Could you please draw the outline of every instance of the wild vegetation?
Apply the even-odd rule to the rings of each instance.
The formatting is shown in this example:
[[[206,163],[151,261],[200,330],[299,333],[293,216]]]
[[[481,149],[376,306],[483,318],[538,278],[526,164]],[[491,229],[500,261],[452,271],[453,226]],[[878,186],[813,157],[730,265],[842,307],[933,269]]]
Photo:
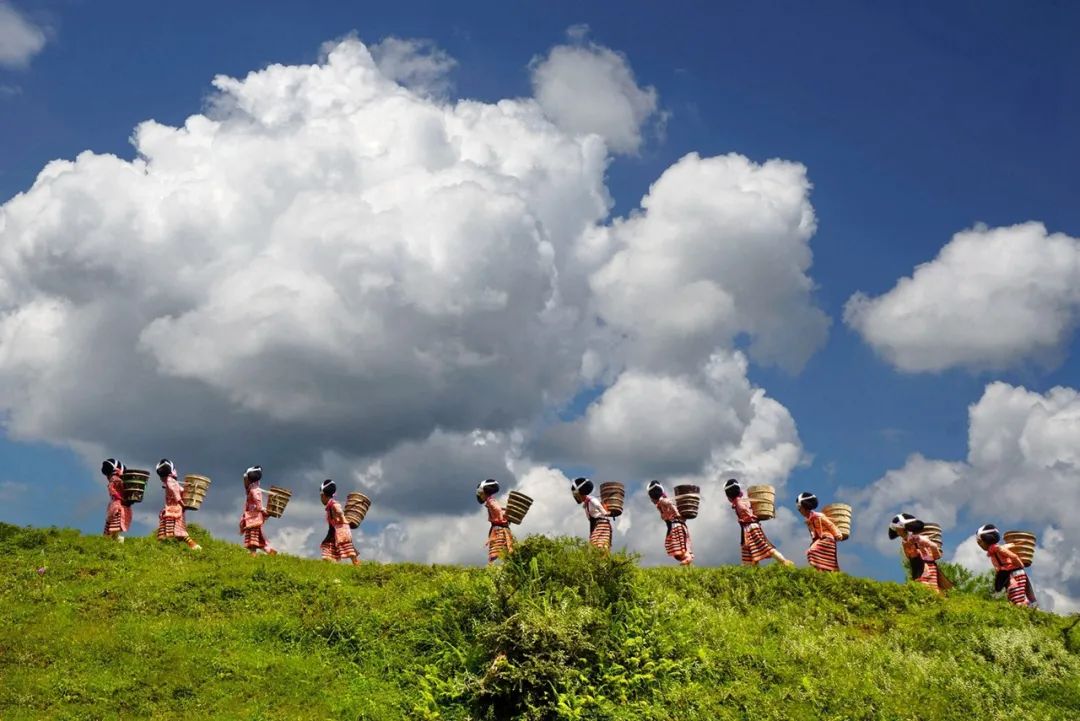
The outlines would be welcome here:
[[[495,569],[364,563],[359,569],[282,556],[251,559],[233,544],[208,539],[202,553],[141,537],[120,544],[62,529],[27,529],[0,524],[0,719],[448,719],[1062,719],[1080,719],[1080,620],[1031,611],[963,592],[941,601],[919,587],[785,568],[640,568],[630,555],[603,556],[577,539],[530,537],[504,566]]]

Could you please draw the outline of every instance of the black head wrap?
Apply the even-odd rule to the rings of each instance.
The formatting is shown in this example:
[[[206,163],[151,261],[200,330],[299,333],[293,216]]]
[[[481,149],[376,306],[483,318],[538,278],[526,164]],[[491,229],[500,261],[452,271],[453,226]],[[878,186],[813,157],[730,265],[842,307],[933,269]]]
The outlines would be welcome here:
[[[262,468],[258,465],[250,467],[245,471],[244,478],[249,481],[256,482],[260,481],[262,477]]]
[[[817,508],[819,503],[818,498],[813,493],[807,492],[799,493],[797,500],[797,505],[808,510],[813,510]]]
[[[156,466],[156,472],[160,479],[164,479],[175,472],[175,466],[168,458],[162,458]]]
[[[1000,541],[1001,537],[999,530],[992,524],[985,524],[978,529],[975,535],[977,539],[988,546],[998,543]]]
[[[888,534],[890,539],[897,539],[900,530],[909,530],[907,527],[908,522],[916,519],[912,516],[905,513],[899,513],[891,519]]]
[[[107,477],[111,477],[115,473],[120,471],[121,475],[124,471],[124,465],[118,460],[113,458],[109,458],[102,462],[101,470],[102,474]]]
[[[320,489],[321,493],[327,496],[332,498],[336,492],[336,486],[335,482],[330,479],[327,479],[322,482]]]
[[[739,496],[742,492],[741,484],[735,479],[729,479],[724,486],[724,492],[728,499],[733,499]]]
[[[572,490],[578,494],[583,496],[592,493],[594,486],[592,481],[586,478],[578,477],[572,483]]]
[[[493,479],[486,479],[478,484],[476,491],[478,502],[482,504],[487,497],[498,493],[500,488],[498,483]]]
[[[665,493],[663,486],[657,481],[653,480],[648,484],[647,491],[650,498],[655,501],[660,499]]]

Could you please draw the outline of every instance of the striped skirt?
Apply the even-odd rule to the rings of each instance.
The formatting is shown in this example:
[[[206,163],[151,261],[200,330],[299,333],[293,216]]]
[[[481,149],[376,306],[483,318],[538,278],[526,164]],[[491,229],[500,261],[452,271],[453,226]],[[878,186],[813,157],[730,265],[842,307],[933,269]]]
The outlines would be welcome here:
[[[109,505],[105,522],[104,531],[104,535],[128,531],[132,518],[132,510],[130,506],[125,506],[118,500],[112,500]]]
[[[612,539],[612,528],[610,520],[606,519],[595,519],[590,531],[589,542],[592,545],[603,550],[610,550]]]
[[[689,564],[693,559],[692,547],[686,523],[676,521],[670,523],[668,531],[665,538],[665,552],[670,556],[684,564]]]
[[[924,561],[921,575],[914,580],[939,594],[944,590],[943,581],[936,562],[930,561]]]
[[[488,562],[491,563],[508,554],[512,551],[512,545],[513,541],[511,532],[509,527],[492,525],[489,530],[487,545],[488,549]]]
[[[258,527],[246,528],[243,533],[244,538],[243,543],[244,547],[248,549],[263,549],[269,551],[271,548],[268,542],[261,526]]]
[[[1010,573],[1007,588],[1007,596],[1010,603],[1020,606],[1028,606],[1034,594],[1030,592],[1030,580],[1024,570],[1016,570]]]
[[[837,552],[837,543],[836,539],[829,537],[822,537],[813,542],[807,552],[807,558],[810,565],[819,570],[829,572],[839,571]]]
[[[322,560],[331,560],[335,561],[355,557],[358,555],[353,545],[350,537],[336,540],[334,528],[330,528],[326,536],[320,546],[321,556]]]
[[[771,557],[774,547],[768,540],[759,523],[754,522],[741,527],[741,555],[743,564],[754,564]]]
[[[157,540],[164,540],[175,538],[183,539],[189,537],[186,528],[185,520],[182,515],[178,518],[169,518],[164,516],[164,510],[159,515],[159,524],[157,532]]]

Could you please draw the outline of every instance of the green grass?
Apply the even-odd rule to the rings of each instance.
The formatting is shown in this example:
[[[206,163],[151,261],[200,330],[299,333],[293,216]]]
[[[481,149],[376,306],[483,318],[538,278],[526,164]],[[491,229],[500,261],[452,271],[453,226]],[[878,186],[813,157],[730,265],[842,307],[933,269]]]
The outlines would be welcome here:
[[[918,587],[784,568],[641,568],[627,555],[602,556],[575,539],[529,538],[506,566],[495,570],[365,562],[360,568],[285,557],[251,559],[236,545],[207,539],[202,554],[147,538],[131,538],[123,545],[71,531],[0,526],[0,719],[334,719],[816,719],[1080,719],[1080,626],[1077,619],[1019,609],[970,594],[939,600]]]

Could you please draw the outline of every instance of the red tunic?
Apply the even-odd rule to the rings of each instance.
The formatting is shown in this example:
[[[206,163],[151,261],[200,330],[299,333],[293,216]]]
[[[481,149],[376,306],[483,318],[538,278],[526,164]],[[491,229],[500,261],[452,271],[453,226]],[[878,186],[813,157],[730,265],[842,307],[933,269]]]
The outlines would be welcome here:
[[[665,538],[665,552],[683,565],[689,565],[693,559],[692,547],[689,533],[686,524],[673,500],[665,495],[654,502],[661,517],[667,525],[667,532]]]
[[[347,558],[354,558],[358,555],[353,545],[351,531],[339,503],[331,497],[325,508],[328,525],[328,532],[320,547],[322,558],[326,560],[339,560]]]
[[[105,535],[128,531],[132,517],[132,510],[130,506],[123,505],[122,500],[123,483],[121,475],[117,473],[110,477],[108,484],[108,490],[110,497],[105,523],[104,531]]]
[[[736,513],[737,519],[740,525],[740,536],[742,562],[747,565],[755,564],[772,556],[774,547],[769,541],[760,525],[749,500],[745,495],[740,495],[731,500],[731,504]]]
[[[585,494],[582,505],[590,524],[589,544],[606,551],[610,549],[612,538],[612,528],[610,518],[606,508],[600,500]]]
[[[158,540],[165,540],[169,538],[187,538],[187,534],[182,501],[182,489],[174,472],[163,481],[163,487],[165,498],[165,504],[163,509],[159,514],[159,525],[157,533]]]
[[[829,572],[840,571],[837,556],[837,540],[842,536],[838,528],[827,516],[817,511],[811,511],[806,521],[812,542],[807,552],[807,558],[810,565],[819,570]]]
[[[488,518],[490,525],[487,543],[488,551],[488,562],[492,563],[501,557],[512,552],[513,539],[505,512],[493,496],[489,496],[484,504],[488,512]]]
[[[997,573],[995,580],[995,591],[1006,589],[1008,599],[1012,604],[1020,606],[1028,606],[1035,602],[1035,596],[1028,576],[1021,563],[1012,558],[1005,555],[1001,544],[991,544],[986,551]]]
[[[941,575],[936,562],[940,555],[940,550],[934,542],[927,537],[917,533],[910,533],[902,542],[902,547],[905,554],[910,560],[917,559],[918,563],[912,564],[913,576],[916,568],[920,568],[919,574],[913,579],[939,594],[951,586],[950,582]]]
[[[262,493],[257,481],[251,481],[248,486],[246,494],[245,508],[240,521],[240,529],[244,539],[244,546],[249,549],[257,549],[261,548],[267,551],[272,550],[265,536],[263,528],[266,516],[262,501]]]

